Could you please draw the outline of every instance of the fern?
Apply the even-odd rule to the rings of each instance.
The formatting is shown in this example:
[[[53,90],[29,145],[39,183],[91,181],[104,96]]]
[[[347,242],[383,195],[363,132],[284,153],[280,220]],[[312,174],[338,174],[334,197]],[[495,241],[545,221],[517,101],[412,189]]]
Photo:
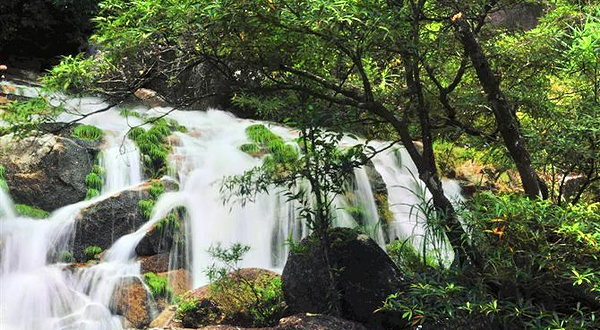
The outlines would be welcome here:
[[[73,129],[72,137],[82,140],[96,141],[101,139],[104,134],[102,130],[94,126],[88,125],[79,125]]]

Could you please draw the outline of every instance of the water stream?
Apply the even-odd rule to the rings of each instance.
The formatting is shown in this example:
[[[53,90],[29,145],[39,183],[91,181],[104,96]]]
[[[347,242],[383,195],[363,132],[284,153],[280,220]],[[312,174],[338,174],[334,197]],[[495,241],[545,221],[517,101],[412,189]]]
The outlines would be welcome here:
[[[59,251],[69,251],[68,241],[73,234],[75,220],[82,209],[144,181],[139,153],[134,143],[125,137],[129,128],[142,123],[139,118],[121,116],[118,108],[85,117],[80,123],[97,126],[105,132],[99,162],[106,172],[100,197],[67,206],[53,212],[48,220],[34,220],[16,215],[8,194],[0,192],[0,330],[114,330],[124,328],[123,318],[111,312],[111,301],[114,290],[124,278],[140,276],[140,267],[134,249],[149,228],[177,206],[186,207],[185,229],[189,251],[189,268],[195,288],[207,282],[204,271],[213,261],[206,251],[212,245],[239,242],[251,247],[241,266],[282,270],[288,251],[286,239],[298,240],[309,233],[306,225],[299,220],[295,205],[286,201],[275,187],[270,193],[257,196],[256,201],[244,206],[223,203],[219,184],[223,177],[239,174],[260,164],[261,160],[239,150],[239,145],[249,142],[244,129],[257,121],[239,119],[224,111],[173,111],[167,116],[187,128],[187,133],[175,132],[169,140],[173,147],[169,156],[170,176],[179,182],[180,190],[163,194],[155,205],[151,219],[136,231],[122,237],[107,251],[99,264],[85,267],[74,267],[60,261]],[[415,180],[416,168],[402,147],[395,147],[375,156],[372,163],[386,185],[393,220],[386,224],[381,223],[370,179],[364,167],[356,169],[351,191],[355,206],[340,196],[336,201],[338,208],[335,225],[353,227],[359,225],[347,208],[356,206],[362,210],[362,227],[382,246],[395,238],[408,239],[418,247],[423,244],[424,222],[421,205],[430,198],[420,181]],[[58,121],[68,121],[107,106],[100,98],[67,99],[67,112],[59,117]],[[280,126],[264,123],[290,143],[297,135],[296,131]],[[149,115],[165,114],[170,108],[146,108],[137,106],[130,110]],[[449,196],[460,200],[460,187],[449,180],[443,184]],[[383,142],[375,142],[376,149],[388,146]],[[23,87],[21,93],[29,95],[35,92]]]

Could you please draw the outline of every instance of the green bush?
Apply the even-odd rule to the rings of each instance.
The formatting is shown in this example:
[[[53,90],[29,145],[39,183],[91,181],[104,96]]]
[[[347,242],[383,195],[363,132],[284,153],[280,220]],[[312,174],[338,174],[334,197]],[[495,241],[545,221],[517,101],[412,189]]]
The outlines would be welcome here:
[[[44,219],[49,217],[51,213],[34,207],[29,205],[21,204],[15,204],[15,209],[17,213],[17,214],[28,217],[38,219]]]
[[[598,259],[600,255],[600,204],[595,204],[561,207],[547,201],[533,200],[515,195],[495,196],[490,193],[480,193],[469,202],[461,215],[470,228],[471,239],[482,255],[484,263],[480,268],[448,269],[428,267],[421,262],[415,266],[416,271],[408,272],[412,284],[408,290],[392,296],[386,301],[384,308],[399,311],[413,324],[424,324],[443,329],[592,329],[600,327],[597,316],[600,311],[600,272]]]
[[[104,133],[101,129],[91,125],[79,125],[74,128],[72,133],[72,137],[83,140],[94,141],[98,141],[103,137]]]

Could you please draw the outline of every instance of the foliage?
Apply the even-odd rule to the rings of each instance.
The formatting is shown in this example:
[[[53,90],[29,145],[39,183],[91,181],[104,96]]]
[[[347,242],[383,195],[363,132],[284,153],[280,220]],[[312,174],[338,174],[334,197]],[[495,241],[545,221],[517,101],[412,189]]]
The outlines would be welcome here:
[[[46,88],[51,90],[72,92],[85,91],[91,91],[97,79],[101,77],[107,69],[108,63],[93,57],[84,57],[82,53],[76,56],[67,56],[62,59],[60,65],[55,66],[49,70],[48,74],[42,78],[42,82]]]
[[[26,136],[34,134],[41,124],[54,121],[55,116],[62,112],[63,108],[59,107],[53,106],[48,99],[40,96],[26,99],[28,100],[16,100],[0,106],[0,120],[6,123],[8,132],[14,133],[19,136]]]
[[[90,125],[79,125],[74,128],[72,133],[72,137],[77,138],[82,140],[97,141],[102,138],[104,134],[102,130],[94,126]]]
[[[99,259],[99,255],[102,253],[102,249],[100,247],[96,246],[88,246],[84,251],[84,256],[86,257],[86,261],[98,260]]]
[[[440,328],[457,329],[489,328],[496,329],[591,329],[599,326],[596,316],[600,310],[598,291],[600,287],[600,274],[597,267],[599,247],[600,205],[596,204],[559,207],[547,201],[534,201],[514,195],[496,196],[489,193],[481,193],[469,202],[462,216],[471,227],[470,232],[477,247],[484,255],[485,265],[479,270],[433,268],[421,262],[409,273],[413,283],[408,291],[390,296],[383,308],[401,311],[404,317],[415,324],[434,325]],[[404,263],[408,268],[414,263]]]
[[[17,214],[28,217],[38,219],[44,219],[49,217],[50,213],[32,206],[24,204],[15,204],[15,209],[17,213]]]
[[[247,313],[252,317],[252,325],[258,327],[275,326],[285,312],[286,307],[283,298],[281,279],[276,276],[262,275],[255,279],[248,279],[241,274],[239,263],[242,259],[244,254],[249,251],[249,247],[234,243],[228,250],[218,246],[214,246],[209,249],[209,254],[222,263],[224,267],[219,267],[213,264],[207,272],[211,284],[209,297],[224,315],[225,320],[236,318],[236,314]]]
[[[171,289],[168,284],[168,279],[166,275],[158,275],[152,272],[148,272],[143,274],[145,283],[149,287],[150,291],[155,299],[161,297],[167,297],[171,295]]]

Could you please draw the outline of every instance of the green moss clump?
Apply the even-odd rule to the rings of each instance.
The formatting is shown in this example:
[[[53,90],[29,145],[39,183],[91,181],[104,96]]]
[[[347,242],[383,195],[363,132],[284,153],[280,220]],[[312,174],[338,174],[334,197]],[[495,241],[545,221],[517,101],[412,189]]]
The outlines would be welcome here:
[[[246,128],[246,133],[250,140],[255,143],[259,145],[267,145],[273,141],[278,140],[283,140],[279,136],[270,131],[268,128],[261,124],[256,124],[250,126]]]
[[[28,217],[36,219],[44,219],[49,217],[50,213],[46,211],[39,209],[29,205],[23,204],[16,204],[15,207],[17,214]]]
[[[102,188],[102,179],[99,175],[94,172],[87,174],[85,182],[88,188],[91,188],[99,190]]]
[[[95,246],[88,246],[84,251],[84,256],[86,257],[86,261],[97,260],[99,259],[99,256],[102,252],[102,248],[99,247],[94,245]]]
[[[140,113],[127,109],[122,109],[119,113],[120,116],[125,117],[131,117],[140,118],[144,117]]]
[[[72,136],[73,137],[81,140],[96,141],[100,140],[103,137],[104,133],[102,130],[94,126],[88,125],[79,125],[73,129]]]
[[[140,127],[136,127],[130,130],[128,134],[129,138],[135,142],[142,155],[145,170],[147,175],[153,178],[159,178],[167,173],[168,165],[168,154],[170,150],[170,146],[167,142],[167,137],[175,130],[185,130],[183,126],[178,125],[176,121],[172,120],[149,118],[147,122],[152,122],[152,127],[146,131]]]
[[[60,262],[65,263],[71,263],[75,262],[75,260],[71,253],[71,252],[63,250],[64,251],[61,251],[58,258]]]
[[[138,202],[138,206],[143,216],[147,221],[151,218],[152,212],[155,202],[154,200],[150,199],[143,199]]]
[[[285,173],[289,168],[299,157],[297,150],[291,145],[287,144],[281,137],[275,134],[262,124],[255,124],[246,128],[246,134],[253,143],[244,144],[240,146],[240,150],[252,156],[257,157],[267,154],[263,161],[263,168],[276,175]]]
[[[5,169],[1,164],[0,166],[0,189],[2,189],[7,192],[9,190],[8,187],[8,186],[5,180]]]
[[[264,153],[261,149],[257,144],[253,143],[248,143],[240,146],[239,149],[243,152],[248,154],[254,157],[259,157]]]
[[[144,282],[146,283],[152,294],[154,298],[163,297],[167,297],[171,295],[172,291],[168,284],[168,278],[163,275],[158,275],[152,272],[144,273]]]
[[[92,172],[87,175],[85,182],[87,190],[85,199],[88,200],[93,198],[99,196],[103,185],[103,176],[105,172],[103,168],[98,165],[94,165],[92,168]]]

